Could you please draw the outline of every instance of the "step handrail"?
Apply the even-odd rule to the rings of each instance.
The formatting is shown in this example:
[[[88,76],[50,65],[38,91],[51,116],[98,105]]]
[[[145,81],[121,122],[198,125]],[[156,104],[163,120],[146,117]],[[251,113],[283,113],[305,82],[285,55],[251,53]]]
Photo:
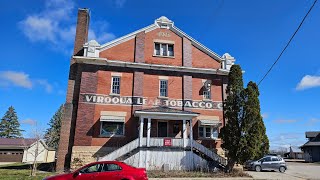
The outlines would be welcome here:
[[[223,165],[227,165],[227,160],[214,152],[209,149],[201,144],[194,140],[193,141],[193,148],[195,148],[203,153],[207,156]]]
[[[138,138],[134,140],[125,145],[118,149],[108,154],[103,157],[99,158],[98,162],[99,161],[111,161],[116,159],[130,152],[139,147],[139,138]]]

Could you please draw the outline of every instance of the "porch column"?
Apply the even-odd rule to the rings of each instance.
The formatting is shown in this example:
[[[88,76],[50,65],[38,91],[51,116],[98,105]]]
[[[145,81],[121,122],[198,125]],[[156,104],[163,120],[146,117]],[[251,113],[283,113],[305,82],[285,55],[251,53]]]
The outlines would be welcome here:
[[[139,146],[142,147],[143,143],[143,129],[144,125],[143,127],[144,122],[144,118],[142,117],[140,117],[140,121],[139,136]]]
[[[191,146],[192,148],[193,134],[193,130],[192,119],[190,119],[190,136]]]
[[[191,153],[193,153],[193,128],[192,119],[190,119],[190,143]],[[196,167],[195,166],[194,163],[194,159],[192,154],[191,162],[192,164],[192,168]]]
[[[183,123],[183,147],[186,147],[187,145],[187,136],[186,125],[186,121],[184,118]]]
[[[147,147],[150,147],[150,139],[151,125],[151,118],[148,118],[147,129]]]

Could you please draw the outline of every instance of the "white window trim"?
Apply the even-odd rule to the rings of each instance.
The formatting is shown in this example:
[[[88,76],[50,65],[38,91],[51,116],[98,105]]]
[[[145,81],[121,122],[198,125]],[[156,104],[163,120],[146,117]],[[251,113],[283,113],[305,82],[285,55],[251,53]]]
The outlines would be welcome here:
[[[159,98],[168,98],[168,85],[169,87],[168,83],[168,80],[166,79],[159,79]],[[161,81],[167,81],[166,94],[167,96],[161,96]]]
[[[154,47],[153,56],[158,57],[174,58],[175,57],[175,53],[174,48],[175,50],[174,43],[170,43],[166,42],[167,43],[159,42],[154,42]],[[167,55],[161,55],[163,54],[161,48],[161,47],[164,43],[167,47],[166,50],[167,48]],[[173,56],[169,56],[169,54],[168,45],[172,45],[173,47]],[[160,45],[160,55],[157,55],[155,49],[155,45],[158,44]]]
[[[111,84],[110,91],[110,95],[120,96],[121,92],[121,76],[111,76]],[[113,85],[114,77],[118,77],[119,79],[119,94],[113,93]]]
[[[214,126],[205,126],[199,125],[198,128],[198,137],[201,139],[210,139],[219,140],[219,138],[217,137],[214,137],[213,134],[213,130],[216,129],[217,129],[218,133],[218,137],[219,136],[219,128]],[[207,128],[210,127],[210,137],[206,137],[206,128]],[[205,136],[200,136],[200,127],[204,128],[203,129],[203,135]]]

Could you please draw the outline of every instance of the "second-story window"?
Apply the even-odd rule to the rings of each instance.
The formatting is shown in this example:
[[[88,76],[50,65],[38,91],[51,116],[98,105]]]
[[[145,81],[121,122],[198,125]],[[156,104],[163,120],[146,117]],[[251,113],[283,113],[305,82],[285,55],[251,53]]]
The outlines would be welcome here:
[[[208,100],[211,99],[211,91],[207,89],[204,89],[203,92],[203,98]]]
[[[155,43],[154,50],[154,55],[163,56],[173,57],[174,55],[174,46],[173,44],[159,43]]]
[[[160,97],[167,97],[168,93],[167,94],[168,90],[168,87],[167,82],[169,81],[165,80],[160,80],[160,94],[159,92]]]
[[[112,94],[120,94],[120,77],[118,76],[113,76],[112,79]]]
[[[207,81],[203,82],[203,99],[210,100],[211,98],[211,80],[205,80]]]

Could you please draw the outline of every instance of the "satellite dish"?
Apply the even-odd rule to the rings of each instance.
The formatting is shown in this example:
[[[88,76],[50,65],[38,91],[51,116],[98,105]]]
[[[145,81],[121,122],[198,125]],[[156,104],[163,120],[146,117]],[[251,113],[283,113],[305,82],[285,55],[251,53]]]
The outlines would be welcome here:
[[[204,84],[204,88],[208,91],[212,90],[211,89],[211,84],[212,84],[211,80],[206,80]]]

